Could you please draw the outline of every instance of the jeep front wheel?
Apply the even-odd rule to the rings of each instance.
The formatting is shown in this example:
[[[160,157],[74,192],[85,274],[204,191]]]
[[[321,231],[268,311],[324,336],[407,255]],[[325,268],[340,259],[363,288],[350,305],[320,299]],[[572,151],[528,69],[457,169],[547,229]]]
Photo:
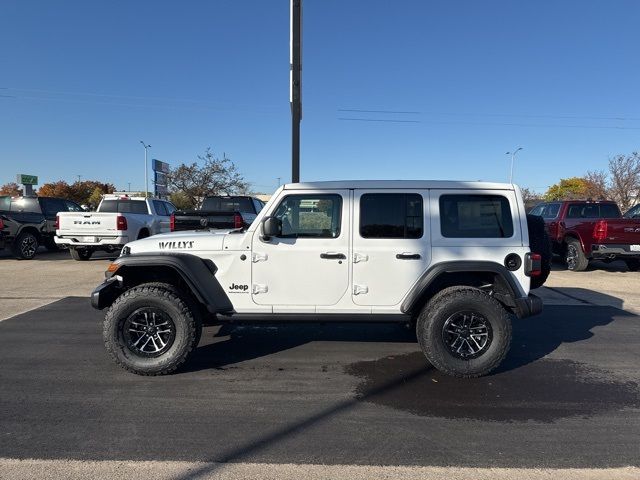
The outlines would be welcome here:
[[[445,289],[432,298],[420,313],[416,325],[417,338],[424,354],[431,364],[440,371],[451,376],[469,378],[483,376],[495,369],[504,359],[509,349],[511,341],[511,321],[505,308],[496,300],[480,290],[472,287],[459,286]]]
[[[202,326],[195,308],[186,296],[182,296],[172,287],[155,284],[151,285],[142,284],[127,291],[118,297],[106,313],[103,332],[103,337],[106,348],[116,363],[128,371],[141,375],[161,375],[170,373],[184,363],[196,348]]]

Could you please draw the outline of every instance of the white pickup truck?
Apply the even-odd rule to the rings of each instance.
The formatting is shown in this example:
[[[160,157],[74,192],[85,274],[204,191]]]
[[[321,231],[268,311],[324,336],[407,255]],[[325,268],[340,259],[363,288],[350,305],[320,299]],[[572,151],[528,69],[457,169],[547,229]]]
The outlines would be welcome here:
[[[173,204],[164,200],[140,197],[131,197],[127,195],[106,195],[101,202],[96,212],[60,212],[56,218],[56,230],[55,243],[69,247],[72,257],[76,260],[88,260],[92,255],[94,251],[101,250],[112,252],[120,249],[127,243],[131,241],[170,231],[170,216],[176,209]]]

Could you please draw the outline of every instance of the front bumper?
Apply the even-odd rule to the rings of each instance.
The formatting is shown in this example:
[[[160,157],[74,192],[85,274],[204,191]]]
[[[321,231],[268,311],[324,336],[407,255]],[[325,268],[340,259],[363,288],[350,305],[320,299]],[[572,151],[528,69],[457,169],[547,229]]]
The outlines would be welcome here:
[[[543,302],[541,298],[533,294],[529,294],[527,297],[523,297],[515,299],[515,313],[518,318],[524,318],[536,315],[541,313],[543,309]]]
[[[94,290],[91,294],[91,304],[93,308],[101,310],[108,306],[110,306],[121,292],[121,288],[120,279],[116,276],[112,276],[104,281],[104,282],[94,289]]]
[[[640,258],[640,250],[632,250],[632,245],[626,244],[594,244],[592,247],[591,258],[597,259],[602,258],[622,257],[625,258]]]

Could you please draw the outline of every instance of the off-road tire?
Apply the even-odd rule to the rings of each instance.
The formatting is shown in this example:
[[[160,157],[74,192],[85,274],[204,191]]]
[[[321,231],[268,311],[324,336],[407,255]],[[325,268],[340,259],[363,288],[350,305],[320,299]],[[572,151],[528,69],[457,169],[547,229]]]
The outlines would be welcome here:
[[[567,269],[571,271],[583,271],[587,269],[589,262],[589,260],[584,253],[578,239],[569,238],[566,242],[566,257]]]
[[[194,349],[199,345],[202,334],[204,321],[201,314],[196,301],[193,296],[186,293],[177,286],[169,283],[159,282],[152,282],[143,284],[147,287],[155,287],[165,289],[170,291],[175,295],[181,298],[187,305],[196,320],[196,339]]]
[[[86,248],[70,248],[70,253],[72,258],[77,261],[86,261],[90,259],[93,253],[93,250]]]
[[[447,288],[438,293],[427,303],[418,316],[416,324],[416,333],[419,344],[425,356],[434,367],[445,374],[456,377],[471,378],[486,375],[499,366],[507,354],[510,347],[512,329],[509,314],[499,302],[479,289],[466,286],[456,286]],[[456,357],[445,343],[443,332],[446,321],[461,312],[474,312],[484,318],[490,324],[492,337],[490,343],[482,354],[474,358],[464,359]]]
[[[541,216],[527,214],[527,222],[529,237],[530,248],[533,253],[537,253],[541,255],[541,274],[531,278],[530,285],[530,289],[535,289],[544,285],[551,271],[552,256],[552,248],[551,241],[545,229],[545,222]]]
[[[19,234],[12,246],[12,252],[16,258],[26,260],[33,259],[36,255],[39,245],[38,237],[32,232],[27,231]]]
[[[629,271],[633,271],[635,272],[640,270],[640,260],[638,259],[626,259],[625,262]]]
[[[173,372],[188,359],[195,349],[200,335],[201,325],[199,318],[189,299],[179,293],[175,287],[162,284],[142,284],[128,290],[118,297],[108,310],[105,316],[103,327],[103,339],[107,350],[116,363],[126,370],[139,375],[163,375]],[[175,326],[175,336],[167,351],[158,356],[152,357],[143,356],[133,351],[128,347],[124,338],[123,327],[128,317],[141,308],[154,308],[161,311],[169,317]]]

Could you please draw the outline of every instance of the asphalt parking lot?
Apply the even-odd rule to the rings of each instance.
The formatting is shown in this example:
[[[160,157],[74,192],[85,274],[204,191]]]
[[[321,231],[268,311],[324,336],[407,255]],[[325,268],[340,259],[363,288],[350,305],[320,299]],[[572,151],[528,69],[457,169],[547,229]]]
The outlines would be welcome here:
[[[97,478],[127,474],[131,479],[142,464],[158,478],[205,478],[225,474],[234,478],[459,478],[522,478],[561,469],[565,478],[638,478],[640,463],[640,354],[636,346],[640,331],[639,303],[640,275],[613,263],[581,274],[555,270],[542,294],[547,302],[543,316],[515,322],[513,347],[505,363],[495,374],[475,380],[455,380],[439,374],[428,365],[407,328],[395,325],[329,324],[207,327],[195,357],[179,374],[148,379],[124,372],[107,357],[101,342],[101,313],[91,309],[87,295],[100,280],[108,259],[74,262],[63,252],[43,255],[28,263],[0,256],[2,279],[0,302],[0,438],[0,478],[19,478],[41,472],[41,479],[62,470],[69,478],[89,472]]]

